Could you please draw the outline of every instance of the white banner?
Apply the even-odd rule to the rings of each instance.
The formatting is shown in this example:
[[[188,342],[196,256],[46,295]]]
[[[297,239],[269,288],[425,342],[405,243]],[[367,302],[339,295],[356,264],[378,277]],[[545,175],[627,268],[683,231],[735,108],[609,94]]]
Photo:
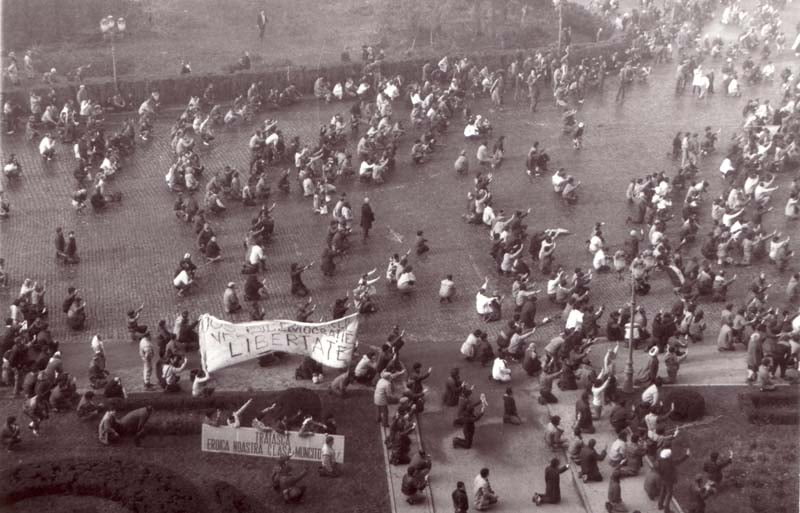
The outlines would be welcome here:
[[[254,428],[215,427],[204,423],[202,429],[202,441],[201,450],[205,452],[212,452],[275,458],[288,455],[294,460],[315,461],[321,461],[322,448],[327,434],[313,434],[309,436],[300,437],[297,432],[288,432],[281,434],[274,431],[260,431]],[[334,437],[333,447],[335,454],[335,461],[343,464],[345,436],[339,435],[329,435]]]
[[[198,330],[199,334],[200,353],[204,369],[209,372],[257,358],[271,351],[280,351],[297,354],[307,355],[323,365],[335,368],[345,368],[350,363],[355,346],[358,326],[358,313],[337,320],[321,323],[307,323],[284,320],[256,321],[240,323],[231,323],[207,314],[201,316]]]

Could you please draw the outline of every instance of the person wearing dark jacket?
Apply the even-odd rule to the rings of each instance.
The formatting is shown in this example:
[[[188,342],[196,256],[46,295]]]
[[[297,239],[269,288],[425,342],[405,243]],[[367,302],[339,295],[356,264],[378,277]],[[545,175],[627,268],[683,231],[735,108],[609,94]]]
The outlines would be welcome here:
[[[708,480],[709,487],[716,489],[721,483],[723,479],[723,469],[732,463],[733,452],[729,450],[729,457],[720,461],[718,452],[714,451],[709,454],[709,460],[703,464],[703,470]]]
[[[132,436],[136,446],[139,446],[145,434],[145,426],[153,410],[152,406],[147,406],[130,411],[124,415],[118,422],[120,434]]]
[[[595,481],[602,481],[602,477],[597,464],[606,457],[606,449],[599,453],[595,450],[596,440],[592,438],[587,443],[581,451],[580,455],[581,469],[581,478],[584,482]]]
[[[553,458],[548,466],[545,470],[545,492],[542,494],[538,493],[534,493],[532,500],[537,506],[543,504],[559,504],[561,499],[560,484],[560,475],[568,469],[570,465],[560,465],[559,458]]]
[[[691,452],[688,448],[684,455],[676,458],[672,456],[672,449],[662,449],[656,462],[655,468],[661,479],[661,489],[658,502],[658,509],[664,509],[665,513],[669,513],[673,492],[674,486],[677,481],[677,467],[690,456]]]
[[[361,212],[360,225],[362,229],[363,237],[363,241],[366,241],[369,235],[369,232],[375,220],[375,216],[370,204],[369,198],[365,197],[361,208]]]
[[[689,486],[687,510],[688,513],[705,513],[705,499],[712,493],[711,489],[705,481],[703,474],[697,474]]]
[[[422,493],[428,483],[426,475],[425,479],[420,477],[413,466],[409,466],[406,474],[403,476],[401,486],[401,491],[406,497],[407,504],[414,505],[423,502],[426,496]]]
[[[467,513],[469,506],[468,496],[465,489],[465,485],[462,481],[458,481],[456,485],[456,489],[452,493],[451,497],[453,502],[454,513]]]
[[[443,396],[443,401],[446,406],[458,406],[459,398],[461,394],[463,385],[462,381],[460,377],[460,371],[458,367],[451,370],[450,376],[447,379],[445,385],[445,392]]]
[[[472,446],[475,430],[475,423],[485,414],[485,405],[481,403],[480,410],[476,414],[474,407],[469,409],[460,417],[462,428],[463,438],[459,437],[454,438],[452,442],[453,448],[460,449],[470,449]]]

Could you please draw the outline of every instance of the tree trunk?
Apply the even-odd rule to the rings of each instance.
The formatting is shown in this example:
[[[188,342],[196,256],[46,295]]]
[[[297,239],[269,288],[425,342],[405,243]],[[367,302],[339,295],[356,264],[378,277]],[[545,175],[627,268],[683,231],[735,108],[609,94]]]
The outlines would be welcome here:
[[[487,33],[490,38],[494,38],[496,34],[496,12],[494,2],[494,0],[489,0],[488,12],[487,29]]]
[[[472,0],[472,10],[471,15],[474,32],[476,36],[482,36],[482,0]]]

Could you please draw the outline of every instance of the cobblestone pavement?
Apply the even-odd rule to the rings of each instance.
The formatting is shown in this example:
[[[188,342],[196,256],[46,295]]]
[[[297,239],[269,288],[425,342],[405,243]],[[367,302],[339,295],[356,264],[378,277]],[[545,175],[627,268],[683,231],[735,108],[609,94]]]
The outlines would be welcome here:
[[[177,298],[171,284],[172,271],[185,251],[197,254],[192,230],[172,215],[173,198],[163,180],[170,160],[167,141],[170,115],[163,115],[152,142],[141,145],[109,187],[123,193],[123,202],[104,213],[77,215],[70,206],[73,159],[70,149],[59,145],[56,161],[42,165],[33,144],[23,142],[20,136],[2,139],[3,153],[16,152],[24,168],[24,178],[18,184],[5,184],[13,215],[0,223],[0,249],[11,275],[11,286],[0,293],[0,307],[5,313],[25,276],[46,283],[54,336],[63,342],[67,369],[85,379],[91,334],[100,333],[107,339],[109,369],[123,376],[129,389],[140,388],[138,355],[125,330],[125,311],[145,302],[142,320],[152,326],[186,308],[194,315],[206,312],[221,316],[221,297],[227,281],[241,282],[242,237],[255,211],[236,204],[212,221],[225,257],[221,263],[199,269],[199,289],[184,298]],[[534,115],[513,101],[497,112],[481,101],[471,110],[488,116],[495,126],[494,136],[506,135],[506,161],[496,173],[492,189],[496,205],[506,210],[533,208],[527,223],[533,228],[563,227],[574,234],[560,240],[556,261],[567,269],[591,264],[584,242],[595,221],[605,221],[608,242],[618,245],[629,228],[622,223],[629,213],[623,194],[629,180],[660,169],[673,173],[676,166],[666,155],[673,135],[680,130],[700,131],[707,125],[722,129],[721,146],[740,128],[742,104],[750,97],[778,97],[777,85],[746,89],[741,99],[714,95],[707,101],[672,94],[673,66],[664,65],[655,70],[648,84],[636,85],[624,103],[614,103],[615,80],[610,80],[604,93],[592,95],[580,109],[579,118],[587,122],[584,150],[574,151],[570,140],[561,134],[559,112],[547,102]],[[411,258],[419,282],[411,298],[401,298],[379,282],[379,313],[362,318],[361,343],[379,345],[395,322],[408,330],[405,359],[435,366],[428,387],[439,390],[451,366],[458,365],[458,348],[468,332],[480,326],[493,334],[500,324],[482,325],[475,317],[473,295],[485,276],[508,295],[510,281],[494,274],[486,230],[464,224],[460,219],[472,178],[455,176],[451,165],[462,147],[468,151],[474,169],[476,144],[463,142],[460,123],[455,123],[444,141],[445,145],[425,166],[409,165],[410,134],[398,153],[398,170],[380,187],[354,182],[342,184],[357,212],[362,198],[369,195],[378,220],[368,243],[355,242],[333,278],[324,278],[316,267],[304,276],[321,314],[328,318],[333,298],[354,287],[359,275],[376,266],[382,276],[389,255],[411,248],[416,230],[423,229],[432,249],[426,259]],[[267,250],[269,299],[264,303],[268,318],[292,318],[295,302],[289,294],[289,264],[318,259],[323,247],[327,221],[317,217],[295,186],[289,195],[276,194],[276,235]],[[713,347],[720,305],[704,304],[709,322],[707,341],[695,347],[681,370],[681,382],[742,382],[745,367],[741,353],[719,355]],[[548,176],[529,181],[524,172],[524,156],[535,139],[550,152],[553,168],[563,167],[583,182],[578,205],[566,207],[553,195]],[[326,105],[307,100],[300,108],[272,113],[287,136],[297,134],[305,141],[313,140],[318,126],[348,107],[342,104]],[[248,363],[219,373],[220,388],[276,388],[293,383],[293,362],[264,370]],[[217,171],[227,164],[246,169],[248,127],[233,131],[220,131],[214,145],[201,156],[208,171]],[[88,329],[82,333],[68,332],[59,307],[68,286],[76,286],[89,304]],[[629,300],[628,286],[611,275],[595,277],[592,301],[614,309]],[[67,268],[54,262],[53,233],[57,225],[76,232],[81,263]],[[491,397],[487,421],[494,422],[500,414],[501,387],[487,383],[486,370],[462,365],[464,377]],[[797,237],[797,225],[788,225],[781,213],[787,194],[784,186],[772,198],[776,211],[764,217],[766,226]],[[638,300],[652,312],[673,299],[667,277],[657,274],[651,294]],[[711,198],[721,193],[722,184],[717,171],[720,152],[701,161],[701,177],[711,183]],[[439,305],[437,294],[439,280],[452,273],[460,291],[454,304]],[[759,264],[767,271],[777,305],[783,306],[788,271],[779,275],[771,265]],[[729,296],[740,299],[757,268],[741,270]],[[536,340],[543,344],[560,329],[552,323],[536,333]],[[514,385],[522,390],[533,387],[515,371]],[[455,473],[467,482],[478,469],[462,468]],[[538,318],[557,312],[542,300]],[[527,410],[522,415],[541,417],[545,412]],[[790,177],[780,176],[778,182],[785,186]],[[542,275],[533,276],[544,287]]]

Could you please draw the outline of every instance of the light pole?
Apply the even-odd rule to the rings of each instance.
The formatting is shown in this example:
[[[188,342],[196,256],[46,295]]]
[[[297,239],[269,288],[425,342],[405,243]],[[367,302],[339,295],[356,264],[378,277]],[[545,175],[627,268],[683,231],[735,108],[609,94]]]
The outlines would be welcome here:
[[[553,0],[553,5],[557,8],[558,14],[558,51],[560,52],[562,45],[562,22],[563,24],[562,10],[563,0]]]
[[[631,285],[631,301],[630,322],[629,320],[630,329],[625,331],[628,339],[628,358],[625,367],[625,381],[623,387],[623,391],[627,394],[633,393],[633,377],[634,371],[633,367],[634,335],[636,328],[635,318],[636,310],[636,290],[635,285],[636,281],[631,271],[631,277],[630,281]]]
[[[109,15],[100,20],[100,28],[104,38],[108,39],[110,43],[112,62],[112,69],[115,91],[118,91],[116,63],[114,42],[117,35],[122,35],[126,29],[126,22],[123,17],[115,18]]]

